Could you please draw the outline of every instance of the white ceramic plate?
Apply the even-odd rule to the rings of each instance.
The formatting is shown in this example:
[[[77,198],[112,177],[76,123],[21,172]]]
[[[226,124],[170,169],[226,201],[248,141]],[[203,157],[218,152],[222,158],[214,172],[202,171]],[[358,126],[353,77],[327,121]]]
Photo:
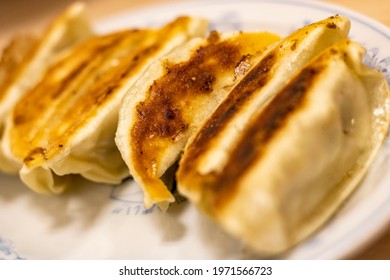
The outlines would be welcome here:
[[[0,259],[16,259],[20,258],[37,259],[224,259],[261,258],[252,255],[236,241],[228,237],[217,227],[201,215],[188,202],[180,202],[172,206],[165,215],[155,208],[147,210],[143,207],[141,193],[133,181],[129,180],[119,186],[98,185],[80,180],[69,193],[56,197],[49,197],[37,195],[29,190],[15,177],[0,175]],[[115,17],[96,23],[96,29],[102,33],[126,27],[158,26],[180,15],[186,14],[205,17],[212,21],[212,27],[221,30],[266,30],[285,35],[305,24],[322,19],[335,14],[340,14],[349,17],[352,22],[351,38],[360,42],[367,47],[366,63],[381,70],[390,82],[390,30],[366,17],[345,9],[316,2],[280,1],[198,1],[166,5],[121,14]],[[337,259],[347,257],[365,244],[379,233],[390,219],[390,140],[387,140],[377,160],[359,189],[343,208],[322,230],[287,254],[279,257],[283,259]]]

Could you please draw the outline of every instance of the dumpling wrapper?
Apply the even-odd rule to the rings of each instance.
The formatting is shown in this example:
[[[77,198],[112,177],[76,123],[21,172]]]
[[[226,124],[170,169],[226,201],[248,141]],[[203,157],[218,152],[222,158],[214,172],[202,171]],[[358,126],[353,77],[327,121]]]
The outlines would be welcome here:
[[[369,69],[362,64],[363,46],[345,39],[329,47],[316,57],[268,102],[243,123],[243,127],[239,135],[233,139],[226,131],[218,130],[219,136],[229,139],[224,146],[219,146],[214,143],[206,144],[202,141],[204,131],[208,130],[213,122],[213,115],[207,122],[203,131],[196,136],[186,149],[178,171],[178,189],[229,233],[241,240],[255,251],[266,254],[275,254],[287,250],[314,232],[329,219],[359,184],[375,156],[387,133],[390,119],[389,100],[389,91],[385,78],[376,70]],[[211,153],[225,155],[214,158],[213,168],[205,171],[203,160]],[[224,150],[228,145],[229,151]]]
[[[208,23],[202,19],[186,17],[180,17],[160,29],[137,29],[120,31],[110,34],[93,38],[75,48],[65,57],[50,68],[39,83],[15,105],[6,126],[3,151],[10,151],[9,156],[21,164],[20,177],[25,184],[35,191],[41,193],[61,193],[72,181],[72,174],[78,174],[92,181],[115,184],[121,182],[128,174],[128,170],[120,155],[114,141],[119,109],[123,95],[135,81],[153,61],[173,48],[196,36],[203,36],[206,31]]]
[[[34,86],[41,78],[49,66],[53,64],[56,59],[73,46],[93,36],[93,32],[85,14],[85,5],[81,3],[74,3],[52,22],[41,36],[27,35],[14,38],[4,50],[0,62],[0,142],[2,141],[4,125],[5,120],[9,112],[20,98]],[[16,173],[19,168],[18,164],[10,160],[4,155],[0,148],[0,170],[9,173]]]
[[[219,34],[213,30],[208,39],[197,38],[176,49],[152,65],[129,91],[124,98],[120,111],[118,129],[116,133],[116,143],[129,169],[132,176],[145,192],[144,201],[147,208],[157,203],[161,209],[165,210],[170,202],[174,202],[174,197],[161,177],[178,159],[189,137],[198,129],[200,124],[222,101],[229,91],[253,65],[265,48],[271,44],[280,40],[279,36],[266,32],[257,32],[252,33],[238,32]]]

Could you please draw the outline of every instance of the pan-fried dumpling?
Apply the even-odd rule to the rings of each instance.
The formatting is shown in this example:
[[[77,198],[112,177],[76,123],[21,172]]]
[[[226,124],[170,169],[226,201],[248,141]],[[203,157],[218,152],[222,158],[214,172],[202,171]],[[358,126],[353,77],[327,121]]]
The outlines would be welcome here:
[[[208,120],[186,149],[177,174],[178,190],[197,205],[228,232],[242,240],[258,252],[274,254],[286,250],[318,229],[350,195],[364,175],[378,150],[387,132],[389,123],[389,91],[385,78],[377,71],[368,68],[361,63],[364,50],[359,44],[345,39],[329,47],[307,64],[287,85],[282,87],[263,107],[250,109],[253,103],[246,105],[244,113],[238,111],[232,119],[241,119],[240,133],[233,134],[219,125],[221,113],[226,115],[227,111],[217,111]],[[222,144],[209,138],[211,132],[216,139],[226,139]],[[240,117],[248,111],[254,112],[246,119]],[[263,94],[261,90],[253,89],[255,95]]]
[[[213,31],[207,39],[194,39],[181,47],[173,51],[152,65],[129,91],[124,98],[120,111],[118,129],[116,135],[116,143],[135,180],[145,192],[145,206],[150,207],[157,202],[162,209],[166,209],[169,202],[173,202],[174,198],[160,177],[175,163],[188,139],[201,123],[223,99],[229,91],[242,77],[254,63],[267,46],[280,40],[277,35],[265,32],[251,33],[237,32],[222,34]]]
[[[55,19],[47,29],[40,37],[32,35],[22,35],[14,38],[4,50],[0,60],[0,140],[1,142],[3,131],[3,124],[8,113],[18,100],[22,96],[34,86],[42,76],[48,67],[64,52],[74,45],[92,36],[93,34],[91,27],[85,16],[85,6],[81,3],[75,3],[68,8],[64,13]],[[8,160],[0,150],[0,170],[7,172],[18,172],[18,164]]]
[[[65,57],[48,70],[46,74],[38,84],[16,104],[7,123],[3,151],[10,151],[9,156],[23,164],[19,174],[23,182],[35,191],[42,193],[59,193],[66,187],[72,177],[65,175],[78,174],[93,181],[107,183],[118,183],[128,175],[128,170],[117,149],[114,140],[119,108],[124,93],[155,59],[195,36],[203,36],[207,28],[207,22],[202,19],[187,17],[180,17],[160,29],[137,29],[120,31],[110,34],[93,38],[75,48]]]

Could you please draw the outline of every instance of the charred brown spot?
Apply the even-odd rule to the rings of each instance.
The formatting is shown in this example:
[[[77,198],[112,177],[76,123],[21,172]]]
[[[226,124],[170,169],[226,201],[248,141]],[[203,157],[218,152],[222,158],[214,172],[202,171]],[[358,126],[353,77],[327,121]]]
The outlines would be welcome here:
[[[227,201],[228,197],[234,193],[237,181],[245,172],[249,170],[252,164],[259,159],[266,149],[267,145],[289,118],[292,113],[302,106],[309,88],[310,88],[321,69],[313,67],[303,70],[299,76],[290,83],[269,103],[256,119],[252,121],[241,137],[231,154],[227,164],[222,172],[223,176],[216,176],[213,180],[209,187],[211,191],[215,196],[215,203],[219,204]]]
[[[164,115],[166,119],[170,120],[174,120],[175,116],[175,112],[171,109],[167,109],[164,111]]]
[[[15,114],[13,118],[13,123],[16,127],[17,126],[27,121],[26,120],[26,119],[24,115],[22,114]]]
[[[336,49],[332,48],[331,47],[330,52],[332,55],[336,55],[338,52]]]
[[[200,92],[208,93],[212,91],[213,90],[212,86],[215,80],[215,78],[214,76],[209,74],[209,73],[204,74],[206,75],[200,75],[201,80],[202,79],[201,83],[202,85],[199,89]],[[196,77],[195,77],[191,80],[195,81]]]
[[[291,44],[290,48],[293,52],[296,48],[297,42],[297,39],[295,39],[290,42],[293,44]]]
[[[214,44],[218,42],[220,39],[219,33],[217,31],[213,30],[212,32],[211,30],[209,37],[208,36],[208,41],[210,44]]]
[[[137,135],[139,140],[141,138],[147,139],[156,138],[154,137],[170,138],[174,136],[181,128],[184,123],[181,115],[175,107],[173,99],[169,96],[161,96],[161,91],[160,93],[154,92],[159,95],[152,104],[156,106],[152,106],[147,102],[140,102],[136,107],[138,114],[142,117],[138,119],[134,129],[133,128],[134,133],[138,132],[142,135]]]
[[[337,27],[337,25],[335,23],[331,22],[329,23],[328,24],[327,22],[326,27],[332,29],[336,29]]]
[[[44,148],[40,147],[36,147],[28,153],[26,157],[24,159],[24,163],[27,164],[32,161],[39,157],[45,159],[46,159],[45,152],[47,151]]]

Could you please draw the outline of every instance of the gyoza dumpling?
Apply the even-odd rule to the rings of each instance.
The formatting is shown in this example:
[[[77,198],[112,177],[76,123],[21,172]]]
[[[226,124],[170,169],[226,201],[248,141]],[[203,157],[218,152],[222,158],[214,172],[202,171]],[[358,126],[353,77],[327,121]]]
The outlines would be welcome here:
[[[92,36],[93,35],[91,27],[85,16],[85,6],[81,3],[75,3],[69,7],[66,11],[52,22],[41,36],[25,35],[15,37],[4,50],[0,60],[0,143],[2,140],[3,128],[3,124],[8,113],[19,99],[22,96],[34,86],[42,76],[50,65],[61,55],[72,46]],[[18,171],[18,165],[9,160],[0,152],[0,170],[13,173]]]
[[[70,174],[80,174],[89,180],[106,183],[120,183],[128,174],[128,170],[117,149],[114,140],[119,108],[124,93],[155,59],[195,36],[203,36],[207,28],[207,22],[202,19],[181,17],[159,29],[142,29],[126,30],[94,38],[76,47],[65,57],[48,70],[42,80],[16,104],[7,122],[3,150],[9,156],[21,164],[20,176],[23,182],[35,191],[42,193],[59,193],[69,184]]]
[[[168,203],[174,201],[173,196],[160,178],[177,160],[188,139],[198,128],[200,124],[221,102],[229,91],[253,65],[267,46],[279,40],[279,36],[269,33],[261,32],[255,33],[235,32],[227,34],[219,34],[215,31],[210,34],[208,39],[195,39],[168,54],[152,65],[129,91],[124,98],[120,111],[118,129],[116,135],[116,142],[125,162],[129,167],[132,176],[145,192],[145,206],[150,207],[157,202],[163,210],[167,207]]]
[[[329,218],[354,190],[364,175],[378,150],[387,132],[389,123],[389,91],[385,79],[378,71],[367,68],[361,62],[364,49],[358,44],[345,39],[331,46],[317,56],[301,70],[267,102],[260,108],[250,108],[254,103],[242,104],[243,111],[239,111],[231,118],[220,124],[220,116],[228,114],[226,110],[215,112],[207,121],[185,150],[177,175],[178,189],[228,232],[259,252],[272,254],[284,251],[314,232]],[[223,126],[232,124],[235,120],[241,120],[240,133],[233,134]],[[248,109],[253,113],[249,118],[240,118]],[[253,86],[252,91],[257,96],[263,92]],[[232,94],[240,88],[243,81],[230,93]],[[222,146],[219,139],[224,139]]]

